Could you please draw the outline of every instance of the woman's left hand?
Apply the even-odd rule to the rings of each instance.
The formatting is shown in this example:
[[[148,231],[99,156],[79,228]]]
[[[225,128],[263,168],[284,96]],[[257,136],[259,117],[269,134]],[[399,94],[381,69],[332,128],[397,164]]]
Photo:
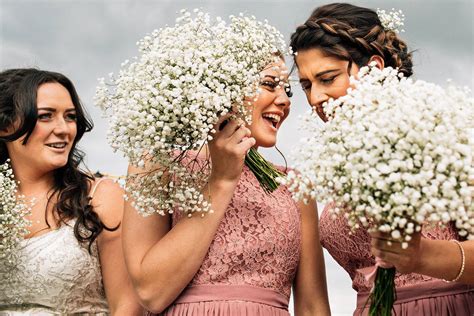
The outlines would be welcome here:
[[[417,271],[421,262],[423,239],[420,232],[417,232],[412,235],[412,239],[408,243],[408,247],[405,249],[402,248],[402,244],[400,241],[396,241],[391,238],[389,234],[378,232],[369,233],[372,237],[371,244],[371,251],[373,255],[394,266],[401,273],[409,273]]]

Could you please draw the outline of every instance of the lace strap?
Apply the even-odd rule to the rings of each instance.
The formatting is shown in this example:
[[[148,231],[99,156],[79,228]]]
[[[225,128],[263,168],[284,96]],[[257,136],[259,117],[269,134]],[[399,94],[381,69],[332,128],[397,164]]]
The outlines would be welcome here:
[[[90,199],[92,200],[93,197],[97,188],[102,181],[106,179],[107,178],[103,177],[101,178],[97,181],[95,183],[89,195]]]

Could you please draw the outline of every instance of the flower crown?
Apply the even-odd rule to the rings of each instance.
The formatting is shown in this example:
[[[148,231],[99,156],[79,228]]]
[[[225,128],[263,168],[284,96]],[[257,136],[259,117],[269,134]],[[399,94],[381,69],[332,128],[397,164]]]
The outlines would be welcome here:
[[[386,12],[386,11],[381,9],[377,9],[377,14],[379,18],[384,29],[392,31],[396,33],[404,32],[404,30],[400,28],[404,25],[404,19],[405,17],[402,11],[403,10],[395,10],[393,7],[390,12]]]

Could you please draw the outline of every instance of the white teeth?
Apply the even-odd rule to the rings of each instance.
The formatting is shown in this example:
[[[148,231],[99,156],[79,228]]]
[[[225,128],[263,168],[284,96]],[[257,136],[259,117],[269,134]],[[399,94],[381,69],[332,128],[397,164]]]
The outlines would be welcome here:
[[[264,118],[268,118],[272,120],[273,122],[278,123],[280,122],[281,118],[279,115],[270,113],[265,113],[262,115]]]
[[[54,143],[52,144],[47,144],[47,146],[55,148],[61,149],[66,147],[66,143]]]

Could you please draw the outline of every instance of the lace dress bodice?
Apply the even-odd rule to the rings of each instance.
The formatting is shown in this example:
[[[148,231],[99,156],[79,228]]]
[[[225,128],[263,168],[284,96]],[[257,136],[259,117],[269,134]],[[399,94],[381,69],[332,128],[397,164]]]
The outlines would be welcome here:
[[[92,254],[89,253],[86,245],[81,245],[74,236],[73,228],[74,224],[73,220],[55,230],[39,236],[23,240],[19,254],[19,263],[13,271],[7,270],[0,262],[0,276],[2,280],[0,284],[0,315],[14,315],[25,314],[32,315],[68,314],[81,313],[99,315],[108,315],[108,307],[102,282],[97,246],[95,241],[92,248]]]
[[[324,209],[320,218],[320,227],[321,243],[328,251],[338,264],[346,270],[352,279],[352,285],[355,290],[359,292],[365,292],[370,291],[372,285],[365,279],[364,275],[356,270],[375,265],[375,259],[371,253],[370,236],[366,230],[361,228],[353,232],[347,224],[347,220],[342,216],[333,219],[330,210],[333,204],[328,204]],[[458,239],[459,237],[453,227],[441,228],[428,228],[426,227],[422,229],[422,235],[427,238],[441,240],[445,240]],[[406,274],[396,273],[395,283],[397,287],[407,286],[435,280],[430,277],[414,273]]]
[[[291,288],[296,272],[300,254],[300,216],[299,211],[288,190],[284,186],[280,186],[277,190],[270,194],[265,193],[251,171],[245,165],[242,174],[233,196],[206,256],[199,270],[189,285],[247,285],[274,290],[289,298]],[[187,220],[176,211],[173,215],[173,226],[180,220]]]

